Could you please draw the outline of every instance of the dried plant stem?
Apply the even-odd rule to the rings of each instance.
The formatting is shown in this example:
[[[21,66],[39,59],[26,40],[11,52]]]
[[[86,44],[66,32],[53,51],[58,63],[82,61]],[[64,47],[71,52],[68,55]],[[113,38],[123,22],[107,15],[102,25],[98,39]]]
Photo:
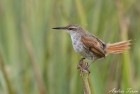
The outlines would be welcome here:
[[[89,73],[88,66],[89,68],[88,63],[82,61],[84,60],[82,58],[79,63],[77,68],[80,70],[80,75],[82,82],[83,86],[84,94],[91,94],[91,91],[89,77]]]
[[[26,29],[23,25],[22,29],[23,27],[23,35],[24,41],[28,51],[30,59],[31,59],[31,62],[34,74],[36,82],[37,82],[37,84],[40,94],[46,94],[46,91],[45,86],[43,80],[41,76],[40,70],[36,63],[36,62],[33,52],[31,42],[30,43],[29,38],[26,32]]]
[[[116,7],[118,12],[119,22],[120,29],[121,35],[121,39],[126,40],[128,40],[128,34],[129,22],[129,18],[125,16],[124,6],[122,5],[122,1],[120,0],[116,0]],[[130,63],[131,59],[130,61],[130,56],[128,51],[125,52],[127,53],[123,53],[123,57],[122,55],[123,59],[122,68],[123,73],[122,71],[122,87],[127,88],[129,86],[131,86],[132,78],[131,61]]]
[[[84,94],[91,94],[90,86],[89,79],[89,74],[82,72],[80,72],[80,74],[82,81],[83,86]]]
[[[14,89],[13,89],[10,81],[8,77],[8,75],[6,71],[5,67],[2,56],[0,54],[0,68],[3,74],[7,88],[9,94],[15,94],[14,91]]]

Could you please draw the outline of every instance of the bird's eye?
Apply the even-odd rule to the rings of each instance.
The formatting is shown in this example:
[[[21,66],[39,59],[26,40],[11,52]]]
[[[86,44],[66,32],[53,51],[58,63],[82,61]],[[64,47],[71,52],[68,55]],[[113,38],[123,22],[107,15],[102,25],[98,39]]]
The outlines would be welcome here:
[[[69,28],[69,30],[73,30],[73,28]]]

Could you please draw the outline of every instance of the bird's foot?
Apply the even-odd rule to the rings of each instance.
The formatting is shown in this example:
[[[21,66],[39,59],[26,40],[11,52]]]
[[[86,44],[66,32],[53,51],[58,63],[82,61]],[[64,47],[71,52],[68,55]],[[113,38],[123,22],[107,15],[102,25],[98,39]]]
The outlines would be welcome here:
[[[77,70],[78,69],[82,72],[88,73],[89,74],[90,73],[89,69],[89,65],[86,61],[85,63],[84,60],[86,58],[81,58],[77,66]]]

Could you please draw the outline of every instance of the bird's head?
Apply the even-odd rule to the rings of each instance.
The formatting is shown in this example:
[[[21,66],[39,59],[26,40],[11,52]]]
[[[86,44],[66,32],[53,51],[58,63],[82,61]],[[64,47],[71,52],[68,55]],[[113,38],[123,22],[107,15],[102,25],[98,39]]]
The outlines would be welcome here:
[[[71,34],[78,33],[78,32],[82,32],[83,30],[80,26],[76,25],[67,25],[69,26],[61,27],[56,27],[51,29],[53,29],[64,30]]]

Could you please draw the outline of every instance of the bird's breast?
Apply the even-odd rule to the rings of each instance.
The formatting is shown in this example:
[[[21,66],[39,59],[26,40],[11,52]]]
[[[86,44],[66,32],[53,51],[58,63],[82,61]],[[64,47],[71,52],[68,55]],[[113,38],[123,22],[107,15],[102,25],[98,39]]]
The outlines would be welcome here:
[[[79,53],[83,51],[83,45],[81,41],[81,36],[77,35],[78,34],[73,34],[72,36],[71,34],[72,43],[74,50]]]
[[[92,51],[91,53],[88,49],[86,49],[84,45],[81,41],[81,36],[79,35],[74,34],[72,35],[71,36],[72,44],[75,51],[76,52],[80,54],[84,57],[90,60],[93,60],[94,59],[93,55]]]

